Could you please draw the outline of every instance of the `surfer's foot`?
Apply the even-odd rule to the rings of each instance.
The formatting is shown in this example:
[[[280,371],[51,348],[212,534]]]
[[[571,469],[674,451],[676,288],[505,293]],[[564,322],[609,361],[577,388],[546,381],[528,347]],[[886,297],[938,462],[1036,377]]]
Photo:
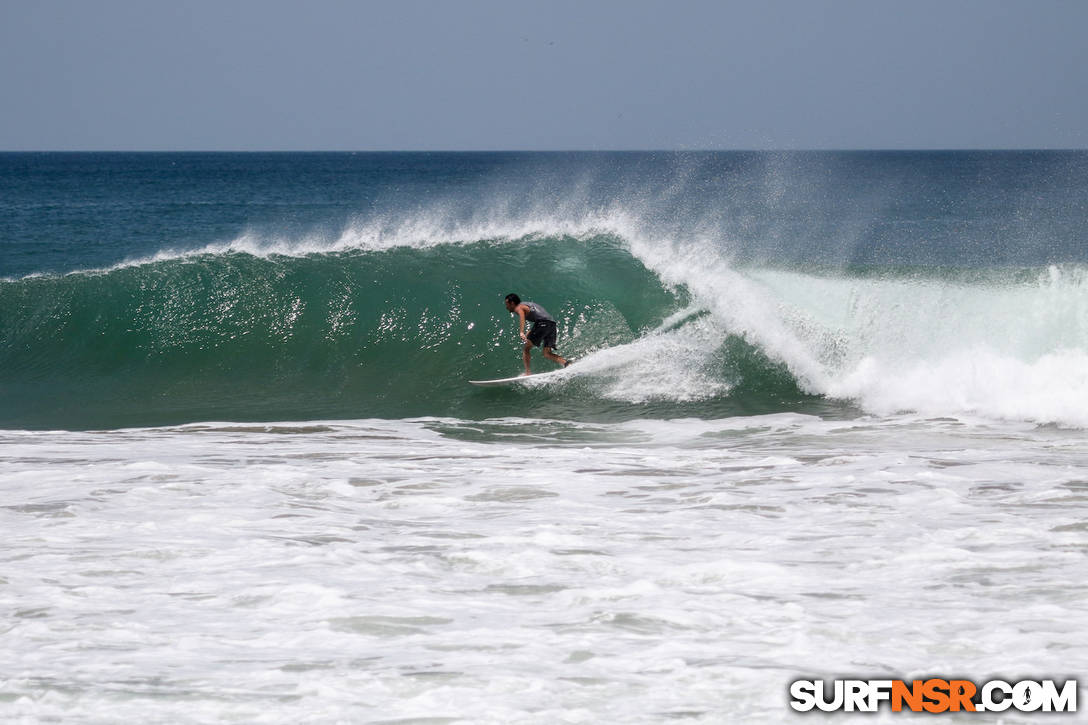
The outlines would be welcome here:
[[[567,359],[563,364],[564,368],[568,367],[576,361],[572,359]]]

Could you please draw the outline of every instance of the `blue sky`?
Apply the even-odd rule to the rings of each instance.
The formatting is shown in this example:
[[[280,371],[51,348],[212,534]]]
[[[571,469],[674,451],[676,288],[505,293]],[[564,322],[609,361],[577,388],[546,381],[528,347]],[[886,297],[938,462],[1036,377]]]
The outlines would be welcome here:
[[[909,0],[775,0],[727,2],[607,0],[377,2],[252,0],[95,0],[0,0],[0,150],[272,150],[1088,148],[1088,3],[1080,0]]]

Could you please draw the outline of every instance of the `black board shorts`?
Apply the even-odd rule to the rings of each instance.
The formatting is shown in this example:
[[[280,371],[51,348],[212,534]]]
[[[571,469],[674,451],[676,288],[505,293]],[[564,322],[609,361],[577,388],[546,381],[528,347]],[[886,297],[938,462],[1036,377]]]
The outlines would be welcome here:
[[[534,323],[527,336],[530,343],[535,346],[540,346],[555,349],[557,341],[557,324],[553,321],[538,321]]]

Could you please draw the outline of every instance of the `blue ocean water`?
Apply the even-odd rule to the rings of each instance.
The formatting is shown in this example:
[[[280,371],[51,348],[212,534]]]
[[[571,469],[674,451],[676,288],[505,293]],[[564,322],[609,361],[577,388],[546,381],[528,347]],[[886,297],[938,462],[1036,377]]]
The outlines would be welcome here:
[[[1088,152],[1004,152],[180,154],[0,154],[0,525],[6,533],[0,559],[0,716],[15,722],[499,722],[789,722],[788,682],[823,677],[1074,677],[1088,665],[1086,529],[1088,524]],[[560,352],[578,361],[568,374],[498,390],[466,383],[521,371],[520,341],[502,300],[509,291],[539,302],[558,318]],[[1033,714],[1009,711],[977,722],[1033,723]]]

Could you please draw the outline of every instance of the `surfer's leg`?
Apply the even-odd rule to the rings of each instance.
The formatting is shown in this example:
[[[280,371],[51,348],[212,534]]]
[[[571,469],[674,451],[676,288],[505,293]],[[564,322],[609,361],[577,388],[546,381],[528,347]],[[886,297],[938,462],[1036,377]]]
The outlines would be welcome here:
[[[526,343],[523,347],[523,359],[525,370],[525,375],[530,375],[530,368],[532,343]]]
[[[552,347],[543,347],[543,355],[547,358],[565,367],[568,365],[568,361],[562,357],[552,352]]]

